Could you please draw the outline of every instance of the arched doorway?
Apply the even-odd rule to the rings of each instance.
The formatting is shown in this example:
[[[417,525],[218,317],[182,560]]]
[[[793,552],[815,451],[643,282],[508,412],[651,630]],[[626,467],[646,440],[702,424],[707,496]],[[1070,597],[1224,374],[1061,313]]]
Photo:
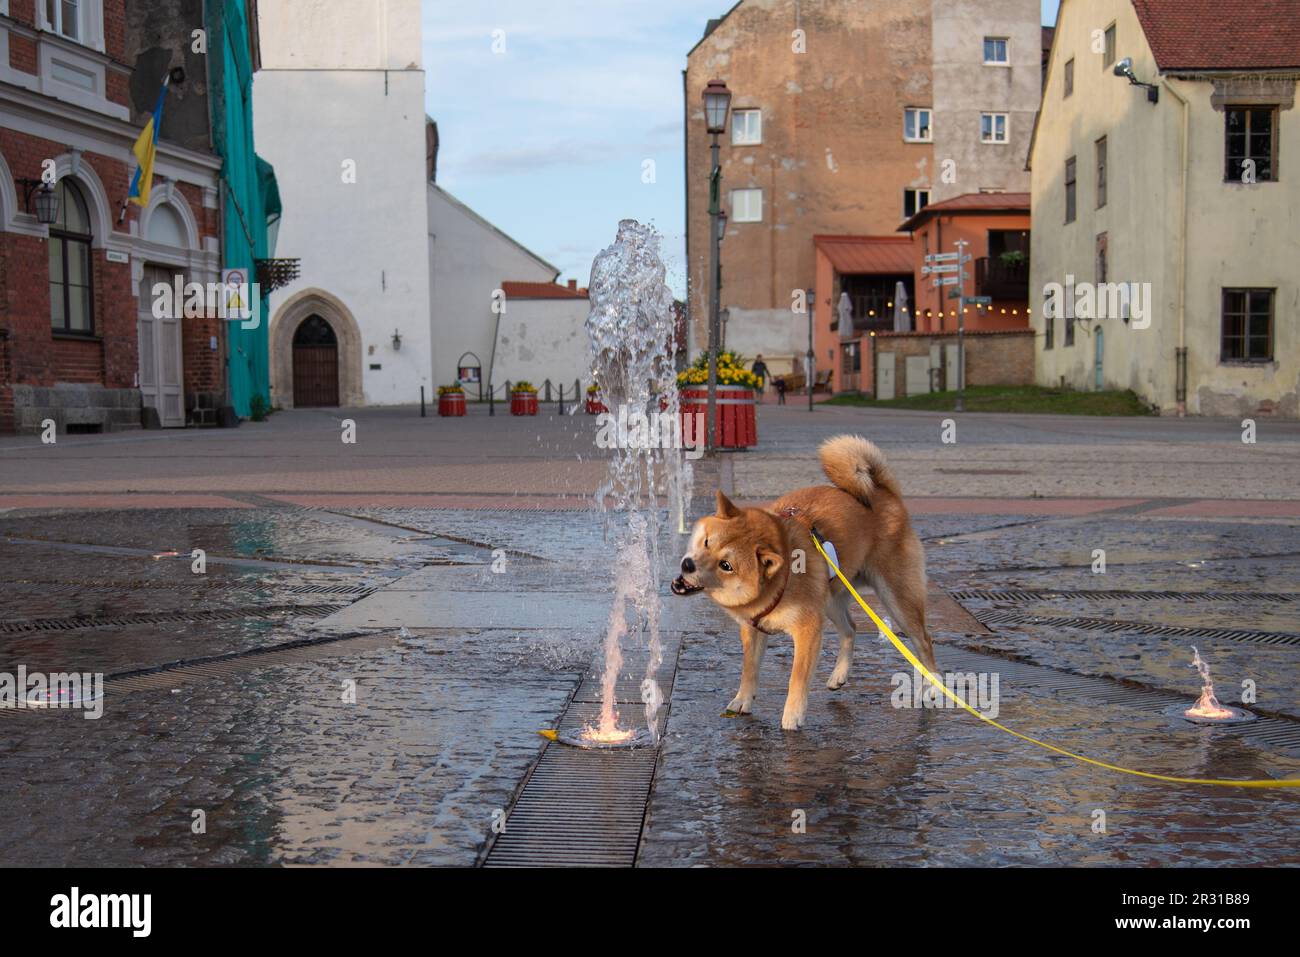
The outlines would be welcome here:
[[[339,402],[338,345],[334,330],[320,315],[311,314],[298,325],[293,338],[293,394],[295,407],[337,407]]]

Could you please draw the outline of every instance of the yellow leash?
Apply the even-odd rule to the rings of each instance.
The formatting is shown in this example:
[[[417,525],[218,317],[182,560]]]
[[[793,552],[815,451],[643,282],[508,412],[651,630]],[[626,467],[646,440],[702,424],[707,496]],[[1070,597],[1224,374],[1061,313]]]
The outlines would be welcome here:
[[[1087,757],[1056,746],[1011,729],[979,712],[951,690],[924,666],[862,598],[824,549],[819,534],[813,530],[812,537],[818,550],[836,575],[876,625],[908,662],[928,679],[952,701],[982,721],[1015,737],[1050,751],[1098,767],[1139,777],[1174,783],[1208,785],[1249,788],[1279,788],[1300,787],[1300,778],[1255,780],[1227,780],[1174,777],[1131,769]]]

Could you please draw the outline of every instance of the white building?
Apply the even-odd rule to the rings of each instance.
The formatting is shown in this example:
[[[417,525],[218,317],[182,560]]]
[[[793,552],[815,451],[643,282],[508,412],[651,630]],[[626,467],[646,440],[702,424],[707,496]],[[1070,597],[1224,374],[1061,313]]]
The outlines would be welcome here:
[[[434,385],[461,382],[473,398],[490,380],[498,390],[507,382],[525,379],[539,386],[547,379],[571,389],[575,378],[586,380],[589,366],[584,324],[588,310],[586,290],[554,284],[560,271],[497,228],[433,182],[428,184],[429,259],[432,303]]]
[[[555,285],[558,269],[505,234],[436,184],[437,132],[425,115],[419,0],[261,0],[260,13],[262,69],[254,85],[258,151],[276,168],[285,215],[276,241],[279,253],[301,259],[300,278],[279,292],[270,325],[272,398],[278,407],[414,403],[434,396],[438,385],[461,381],[472,398],[490,380],[500,389],[507,380],[571,385],[588,376],[584,324],[588,309],[585,290]]]
[[[255,81],[255,135],[259,150],[276,168],[286,214],[277,239],[279,253],[301,259],[301,277],[278,292],[269,330],[272,400],[278,406],[418,403],[421,386],[432,393],[425,120],[419,0],[263,0],[258,4],[262,68]]]

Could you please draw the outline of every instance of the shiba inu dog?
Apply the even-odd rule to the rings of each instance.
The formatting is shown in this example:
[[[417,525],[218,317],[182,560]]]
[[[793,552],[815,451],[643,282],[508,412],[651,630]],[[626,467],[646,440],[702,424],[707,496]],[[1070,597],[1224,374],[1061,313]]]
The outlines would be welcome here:
[[[937,674],[931,639],[925,625],[926,579],[922,546],[913,531],[895,478],[876,445],[858,436],[844,435],[827,440],[819,449],[822,468],[833,485],[802,488],[786,495],[764,508],[738,508],[719,490],[716,514],[698,520],[671,591],[680,597],[704,591],[739,624],[744,653],[740,687],[727,709],[744,715],[751,712],[768,635],[787,632],[794,639],[795,655],[781,727],[797,731],[804,722],[809,687],[821,648],[824,619],[829,618],[840,635],[839,657],[826,686],[837,691],[847,682],[856,633],[849,609],[853,599],[841,582],[833,577],[811,538],[812,529],[835,547],[839,568],[856,588],[869,584],[925,665]]]

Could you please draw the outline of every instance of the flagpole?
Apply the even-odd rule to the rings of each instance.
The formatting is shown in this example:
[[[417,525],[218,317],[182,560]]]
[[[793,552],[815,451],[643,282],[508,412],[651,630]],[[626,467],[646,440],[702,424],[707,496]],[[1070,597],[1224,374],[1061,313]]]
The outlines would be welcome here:
[[[162,79],[158,103],[153,115],[155,125],[152,132],[152,137],[155,145],[159,137],[161,121],[160,107],[168,90],[171,79],[171,71],[169,70]],[[124,221],[131,198],[130,189],[128,189],[128,193],[122,202],[117,223],[119,227]]]

